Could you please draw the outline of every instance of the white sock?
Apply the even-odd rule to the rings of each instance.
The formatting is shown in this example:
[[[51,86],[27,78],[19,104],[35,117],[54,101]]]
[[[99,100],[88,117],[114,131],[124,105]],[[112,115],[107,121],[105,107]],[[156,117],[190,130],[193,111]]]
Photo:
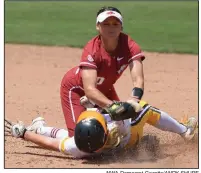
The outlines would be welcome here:
[[[180,123],[178,121],[173,118],[168,114],[167,113],[160,110],[156,110],[159,111],[160,111],[160,118],[158,122],[155,126],[156,127],[164,131],[168,131],[179,134],[185,133],[187,131],[187,127]]]
[[[37,130],[37,133],[48,137],[55,138],[62,138],[69,137],[68,131],[66,130],[53,127],[41,127],[41,128]]]

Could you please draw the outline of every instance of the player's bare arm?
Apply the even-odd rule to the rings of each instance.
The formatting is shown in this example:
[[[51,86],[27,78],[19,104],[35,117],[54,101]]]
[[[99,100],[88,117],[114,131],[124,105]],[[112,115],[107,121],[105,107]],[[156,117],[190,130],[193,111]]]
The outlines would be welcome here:
[[[143,95],[144,85],[144,78],[143,65],[141,60],[139,59],[137,60],[135,60],[130,63],[129,66],[131,74],[131,76],[134,88],[135,92],[134,90],[133,96],[137,98],[137,99],[141,99],[142,95]]]
[[[101,92],[96,88],[97,76],[97,71],[95,69],[91,69],[83,66],[81,74],[83,83],[84,90],[85,94],[87,97],[88,98],[98,105],[98,106],[103,107],[108,106],[106,105],[112,104],[112,101],[110,100]]]
[[[34,143],[47,149],[53,150],[55,151],[59,151],[59,148],[60,140],[55,138],[49,138],[51,137],[44,136],[37,134],[34,133],[29,131],[26,131],[23,138],[26,140],[27,140]]]

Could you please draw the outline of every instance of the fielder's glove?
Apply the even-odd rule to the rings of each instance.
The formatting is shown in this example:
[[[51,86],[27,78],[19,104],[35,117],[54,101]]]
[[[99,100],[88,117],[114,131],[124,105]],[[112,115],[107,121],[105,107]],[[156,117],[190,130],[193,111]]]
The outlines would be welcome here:
[[[137,111],[138,113],[141,109],[139,108],[141,108],[137,102],[135,103],[131,101],[129,102],[118,102],[114,101],[112,104],[103,109],[101,113],[108,113],[110,115],[111,119],[115,121],[119,121],[131,118],[136,118],[138,116]]]
[[[5,120],[5,131],[12,135],[13,137],[20,138],[24,138],[24,135],[27,130],[25,126],[22,121],[18,121],[17,123],[10,122],[12,121]]]

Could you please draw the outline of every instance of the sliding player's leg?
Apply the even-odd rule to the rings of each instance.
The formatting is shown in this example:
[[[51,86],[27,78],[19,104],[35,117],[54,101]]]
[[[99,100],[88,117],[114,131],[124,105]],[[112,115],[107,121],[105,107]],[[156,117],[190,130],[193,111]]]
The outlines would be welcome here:
[[[35,132],[35,133],[43,135],[48,137],[55,138],[62,138],[69,137],[69,134],[67,130],[54,127],[50,127],[46,126],[45,119],[41,117],[38,117],[33,120],[31,125],[27,127],[27,130]]]
[[[159,109],[149,105],[145,102],[141,101],[140,104],[143,108],[144,109],[148,108],[146,112],[148,115],[149,113],[149,118],[146,122],[164,131],[168,131],[179,134],[180,135],[185,139],[187,140],[191,140],[194,137],[198,122],[197,122],[196,118],[192,117],[188,118],[187,117],[184,121],[180,122],[173,118],[172,117],[172,116],[165,112]]]

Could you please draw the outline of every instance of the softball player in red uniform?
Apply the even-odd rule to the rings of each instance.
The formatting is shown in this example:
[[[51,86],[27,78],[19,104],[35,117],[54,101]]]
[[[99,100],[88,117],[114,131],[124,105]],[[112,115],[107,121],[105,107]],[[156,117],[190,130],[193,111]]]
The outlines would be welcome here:
[[[140,100],[143,95],[144,85],[144,78],[142,61],[146,58],[145,57],[138,44],[130,37],[122,32],[123,26],[123,18],[120,11],[114,7],[105,7],[98,10],[96,21],[96,28],[99,34],[88,42],[85,46],[82,54],[80,64],[67,72],[63,78],[60,91],[62,107],[68,131],[70,136],[74,136],[74,130],[76,122],[79,116],[85,109],[80,103],[80,98],[85,95],[98,106],[102,108],[110,104],[115,100],[119,100],[118,96],[113,86],[120,77],[125,69],[129,66],[134,86],[132,98]]]

